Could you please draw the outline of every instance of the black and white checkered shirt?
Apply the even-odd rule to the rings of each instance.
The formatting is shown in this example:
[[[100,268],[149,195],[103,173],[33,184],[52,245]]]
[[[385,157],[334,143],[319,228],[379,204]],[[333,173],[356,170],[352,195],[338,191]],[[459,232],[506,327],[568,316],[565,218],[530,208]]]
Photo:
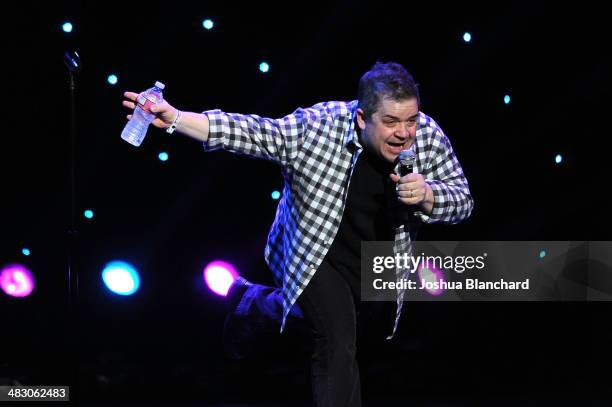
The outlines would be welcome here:
[[[283,316],[281,332],[284,328],[288,313],[315,273],[335,238],[341,221],[353,168],[362,150],[354,127],[357,101],[347,102],[323,102],[309,108],[300,108],[291,114],[279,119],[271,119],[258,116],[227,113],[218,110],[204,111],[210,122],[209,136],[203,147],[209,151],[221,149],[273,161],[279,164],[284,178],[284,187],[265,250],[265,259],[283,292]],[[419,113],[416,135],[417,158],[413,171],[422,174],[433,190],[434,204],[431,215],[416,211],[417,217],[424,223],[456,223],[468,217],[473,209],[473,202],[466,179],[449,141],[435,121],[423,113]],[[411,253],[409,224],[403,224],[396,228],[394,249],[396,253]],[[398,290],[396,318],[390,338],[395,334],[402,308],[404,291]]]

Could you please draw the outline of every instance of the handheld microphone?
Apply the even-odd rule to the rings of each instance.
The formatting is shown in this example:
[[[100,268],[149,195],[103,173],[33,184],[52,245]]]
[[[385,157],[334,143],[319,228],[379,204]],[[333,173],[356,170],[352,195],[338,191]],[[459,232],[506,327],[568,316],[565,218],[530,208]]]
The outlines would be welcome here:
[[[409,149],[402,150],[396,160],[395,174],[402,177],[413,172],[416,158],[416,145],[414,142]],[[414,219],[414,207],[412,206],[400,205],[398,212],[399,219],[403,222],[412,222]],[[396,184],[396,192],[399,184]]]
[[[398,163],[396,167],[396,174],[402,177],[408,174],[413,172],[414,164],[416,157],[416,145],[414,142],[409,149],[403,150],[400,153],[398,157]]]

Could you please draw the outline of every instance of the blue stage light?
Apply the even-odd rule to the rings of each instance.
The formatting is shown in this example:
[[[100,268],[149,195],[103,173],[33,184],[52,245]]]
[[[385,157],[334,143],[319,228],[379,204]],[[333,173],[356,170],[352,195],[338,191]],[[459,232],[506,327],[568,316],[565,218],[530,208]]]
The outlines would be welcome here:
[[[88,219],[92,219],[94,215],[94,213],[93,211],[88,209],[84,211],[84,216]]]
[[[276,190],[271,193],[271,196],[273,200],[278,200],[280,198],[281,194],[279,191]]]
[[[214,22],[210,19],[205,19],[204,21],[203,19],[202,26],[207,30],[211,30],[214,26]]]
[[[31,252],[28,248],[23,248],[22,250],[22,254],[26,256],[28,256],[32,253]]]
[[[547,254],[545,250],[541,250],[543,251],[540,251],[539,256],[540,258],[544,258],[546,255]]]
[[[68,22],[64,22],[62,26],[62,30],[66,33],[68,33],[72,32],[73,28],[73,27],[72,23]]]
[[[511,97],[509,95],[505,95],[504,98],[504,102],[506,105],[510,104],[511,100]]]
[[[556,164],[560,164],[562,162],[563,158],[561,154],[557,154],[555,157],[555,162]]]
[[[140,283],[140,278],[138,273],[134,267],[128,263],[123,261],[114,261],[107,264],[102,272],[102,279],[107,288],[112,292],[121,295],[131,295],[139,289]]]
[[[118,77],[116,75],[112,74],[108,76],[107,81],[108,83],[112,85],[116,85],[118,81]]]
[[[265,62],[261,62],[259,66],[259,70],[263,73],[267,73],[268,72],[270,68],[268,63]]]
[[[465,32],[463,35],[463,38],[464,42],[468,43],[471,42],[472,38],[472,36],[469,32]]]
[[[159,160],[164,162],[167,161],[169,157],[167,153],[165,152],[160,152],[158,156]]]

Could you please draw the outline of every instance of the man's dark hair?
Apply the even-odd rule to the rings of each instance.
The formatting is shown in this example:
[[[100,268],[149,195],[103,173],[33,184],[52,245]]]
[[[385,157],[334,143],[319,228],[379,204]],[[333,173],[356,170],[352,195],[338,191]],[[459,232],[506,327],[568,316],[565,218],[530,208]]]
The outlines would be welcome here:
[[[358,106],[364,111],[365,117],[369,119],[374,112],[378,109],[382,100],[386,98],[396,101],[403,101],[415,98],[420,107],[420,99],[418,87],[410,73],[400,64],[393,62],[386,63],[376,62],[372,68],[362,76],[359,82],[358,93]]]

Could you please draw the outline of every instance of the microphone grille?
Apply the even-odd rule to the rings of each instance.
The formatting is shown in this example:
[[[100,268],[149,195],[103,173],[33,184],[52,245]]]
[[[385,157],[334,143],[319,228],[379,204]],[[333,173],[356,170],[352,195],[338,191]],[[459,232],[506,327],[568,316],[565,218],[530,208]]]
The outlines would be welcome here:
[[[403,150],[402,150],[399,155],[399,160],[402,165],[409,165],[413,163],[416,157],[415,144],[413,143],[411,147],[409,149]]]

